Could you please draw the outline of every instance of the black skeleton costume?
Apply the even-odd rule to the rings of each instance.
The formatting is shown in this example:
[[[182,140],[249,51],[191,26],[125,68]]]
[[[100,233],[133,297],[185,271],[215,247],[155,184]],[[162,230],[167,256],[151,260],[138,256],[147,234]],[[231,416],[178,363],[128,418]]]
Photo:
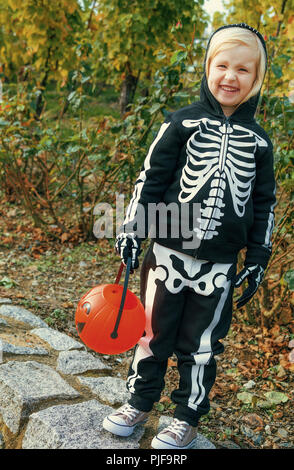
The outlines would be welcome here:
[[[130,246],[135,261],[140,248],[140,238],[131,234],[139,205],[145,208],[145,237],[149,228],[148,205],[152,203],[177,204],[179,211],[179,221],[184,206],[191,208],[188,212],[189,227],[196,236],[198,243],[187,246],[182,242],[193,240],[192,236],[185,239],[181,232],[175,237],[172,233],[172,215],[166,214],[167,232],[166,237],[160,237],[157,229],[142,265],[141,276],[141,298],[146,311],[147,321],[145,334],[136,347],[126,386],[131,393],[130,404],[141,411],[150,411],[154,402],[159,400],[163,387],[168,357],[175,353],[177,357],[180,380],[178,389],[173,392],[172,399],[176,404],[175,417],[196,426],[200,416],[209,411],[208,394],[215,380],[216,372],[215,356],[224,350],[219,340],[227,334],[230,325],[232,312],[232,297],[238,252],[247,246],[245,269],[237,283],[241,283],[246,273],[251,289],[238,305],[244,304],[257,289],[271,254],[271,237],[274,224],[275,186],[272,145],[267,134],[254,120],[259,94],[240,105],[230,117],[225,116],[221,107],[210,91],[204,73],[199,101],[173,113],[165,120],[150,148],[136,183],[133,196],[127,210],[123,233],[117,237],[117,247],[125,260],[126,248]],[[192,207],[196,203],[201,204],[200,217],[195,219]],[[257,34],[265,47],[263,39],[259,33],[245,24],[228,26],[239,26],[250,29]]]

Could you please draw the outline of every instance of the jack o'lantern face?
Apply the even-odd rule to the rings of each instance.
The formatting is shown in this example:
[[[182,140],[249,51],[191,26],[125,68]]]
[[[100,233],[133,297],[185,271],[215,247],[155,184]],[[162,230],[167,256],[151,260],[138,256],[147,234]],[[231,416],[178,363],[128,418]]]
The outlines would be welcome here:
[[[135,345],[143,334],[146,320],[145,315],[144,308],[140,301],[133,293],[127,290],[122,311],[121,309],[123,286],[116,284],[105,284],[94,287],[82,297],[77,306],[75,317],[76,328],[82,341],[91,349],[97,352],[105,354],[115,354],[126,351]]]
[[[86,302],[81,306],[82,314],[86,314],[87,316],[90,314],[91,308],[91,304],[88,302]],[[85,326],[86,322],[84,322],[78,321],[76,325],[77,330],[79,334],[81,334]],[[81,315],[83,316],[85,315]]]

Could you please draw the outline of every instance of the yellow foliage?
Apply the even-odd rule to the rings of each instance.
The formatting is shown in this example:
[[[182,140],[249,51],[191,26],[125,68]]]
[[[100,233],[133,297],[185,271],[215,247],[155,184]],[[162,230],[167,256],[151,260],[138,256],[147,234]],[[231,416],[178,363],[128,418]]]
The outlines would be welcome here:
[[[294,33],[293,0],[287,0],[282,1],[278,0],[230,0],[224,3],[228,10],[223,21],[226,23],[232,23],[245,22],[259,30],[265,37],[267,44],[269,60],[269,73],[264,86],[268,87],[269,83],[267,80],[271,81],[271,86],[277,96],[282,96],[288,93],[289,82],[293,76],[293,68],[292,71],[286,57],[293,56],[293,43]],[[282,77],[275,76],[274,71],[278,65],[282,71]],[[214,24],[214,26],[220,26],[220,24]],[[215,16],[215,20],[220,19]]]
[[[294,18],[293,15],[288,23],[286,30],[286,34],[290,41],[294,39]]]
[[[0,51],[0,62],[5,65],[5,72],[8,76],[23,66],[30,64],[32,73],[40,71],[44,73],[48,70],[54,70],[54,78],[63,80],[61,71],[65,67],[67,75],[69,69],[73,67],[78,59],[75,53],[75,42],[73,38],[80,27],[77,21],[70,21],[70,15],[74,14],[80,6],[77,0],[60,0],[56,3],[49,0],[10,0],[6,1],[0,0],[0,26],[1,37],[4,45]]]
[[[8,3],[12,10],[14,10],[14,11],[18,9],[19,7],[19,1],[17,0],[8,0]]]
[[[149,0],[142,2],[135,1],[131,3],[126,0],[100,0],[97,14],[93,17],[96,27],[96,33],[93,38],[96,46],[94,54],[102,60],[104,56],[104,49],[101,45],[107,45],[107,59],[102,63],[110,76],[113,69],[124,72],[127,64],[129,72],[136,76],[140,72],[140,77],[153,74],[158,67],[156,50],[164,50],[166,56],[163,60],[168,64],[172,51],[179,47],[177,42],[189,44],[192,38],[194,23],[190,20],[194,15],[194,21],[197,25],[197,35],[201,36],[205,30],[204,11],[200,4],[191,0],[183,0],[179,2],[172,2],[165,0],[156,2]],[[171,30],[178,22],[182,26],[175,31]]]
[[[69,14],[73,14],[76,10],[77,8],[77,4],[71,0],[65,0],[64,5]]]

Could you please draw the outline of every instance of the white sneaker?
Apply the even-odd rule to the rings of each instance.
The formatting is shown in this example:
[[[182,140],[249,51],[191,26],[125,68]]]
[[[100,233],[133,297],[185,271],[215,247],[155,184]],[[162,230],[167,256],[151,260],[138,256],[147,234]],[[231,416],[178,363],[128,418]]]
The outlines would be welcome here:
[[[127,403],[121,407],[117,409],[114,413],[104,418],[103,424],[103,428],[108,431],[116,435],[123,436],[127,437],[131,435],[137,425],[145,423],[147,421],[149,413],[138,410]]]
[[[151,447],[155,449],[188,449],[194,446],[196,442],[197,436],[197,427],[190,426],[186,421],[181,421],[175,418],[170,425],[165,428],[154,437],[151,443]]]

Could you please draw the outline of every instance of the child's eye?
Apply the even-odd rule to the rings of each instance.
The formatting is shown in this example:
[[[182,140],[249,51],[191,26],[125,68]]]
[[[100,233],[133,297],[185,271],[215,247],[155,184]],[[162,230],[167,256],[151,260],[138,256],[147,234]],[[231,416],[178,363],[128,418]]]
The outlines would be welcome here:
[[[220,68],[224,68],[227,67],[223,64],[219,64],[218,67]]]
[[[241,68],[238,70],[242,71],[247,72],[247,69],[245,68]]]

